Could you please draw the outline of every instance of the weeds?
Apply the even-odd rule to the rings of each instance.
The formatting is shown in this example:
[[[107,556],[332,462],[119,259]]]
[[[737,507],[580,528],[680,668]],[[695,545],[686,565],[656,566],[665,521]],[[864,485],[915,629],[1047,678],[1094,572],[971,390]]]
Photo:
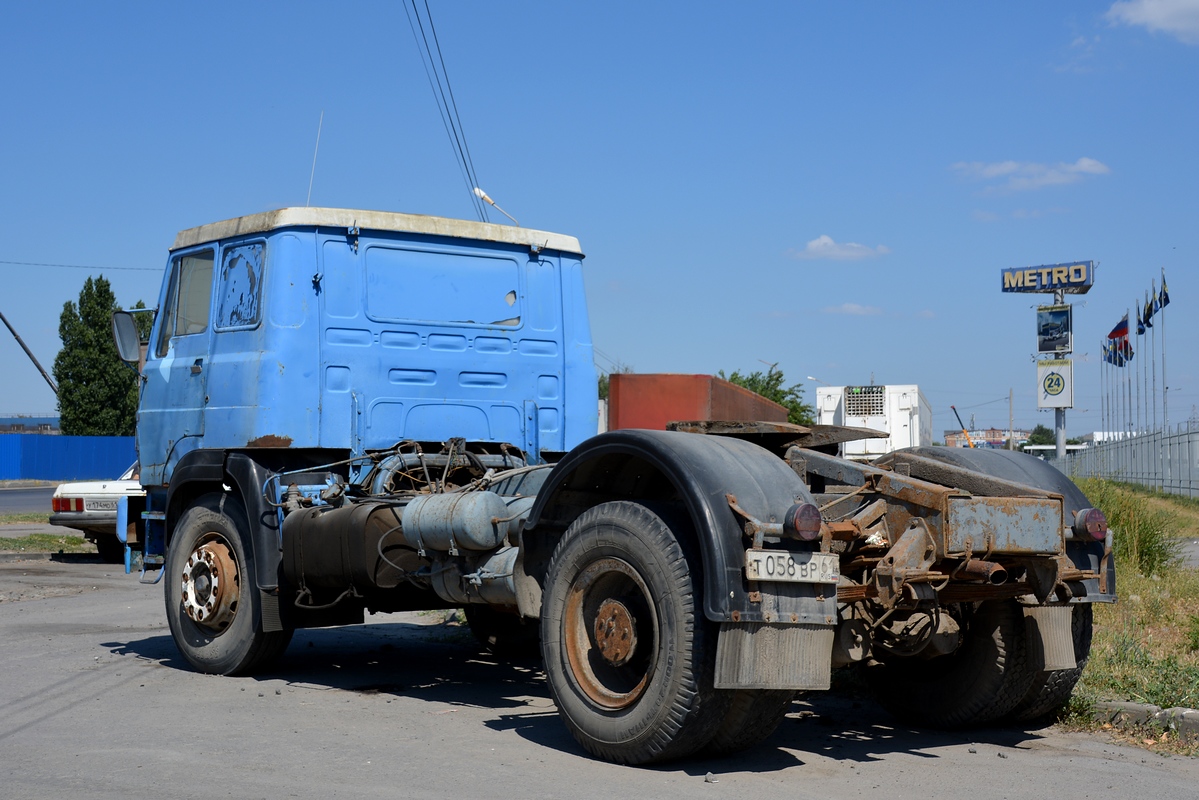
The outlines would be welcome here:
[[[1075,481],[1091,502],[1105,514],[1113,533],[1113,547],[1118,567],[1131,568],[1144,575],[1158,575],[1179,565],[1180,560],[1179,540],[1172,534],[1177,517],[1169,511],[1151,507],[1144,494],[1139,494],[1120,484],[1102,479],[1086,478]]]
[[[1066,715],[1069,724],[1081,725],[1096,700],[1116,700],[1148,703],[1162,707],[1199,707],[1199,614],[1199,572],[1183,567],[1176,533],[1179,505],[1117,483],[1093,478],[1076,481],[1093,504],[1105,513],[1112,529],[1120,600],[1114,605],[1095,606],[1095,634],[1089,661]]]

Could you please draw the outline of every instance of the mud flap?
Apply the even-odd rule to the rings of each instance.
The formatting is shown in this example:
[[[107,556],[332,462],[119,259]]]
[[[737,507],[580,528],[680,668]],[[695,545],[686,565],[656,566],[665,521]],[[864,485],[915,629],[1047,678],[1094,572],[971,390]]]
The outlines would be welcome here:
[[[1072,606],[1063,606],[1024,607],[1025,623],[1031,663],[1043,664],[1042,670],[1049,671],[1075,669],[1077,665],[1075,657],[1072,629]]]
[[[832,648],[835,630],[832,626],[803,624],[784,625],[740,622],[722,623],[717,647],[715,689],[754,689],[827,690],[830,685]]]

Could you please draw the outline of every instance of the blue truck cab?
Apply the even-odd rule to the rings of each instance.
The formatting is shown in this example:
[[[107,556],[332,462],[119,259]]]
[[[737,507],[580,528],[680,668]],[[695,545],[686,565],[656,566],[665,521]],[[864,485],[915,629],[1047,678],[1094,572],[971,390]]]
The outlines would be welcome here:
[[[183,230],[173,244],[144,366],[137,434],[144,483],[151,488],[170,486],[178,463],[194,450],[322,452],[328,462],[386,448],[404,440],[439,442],[451,438],[512,445],[539,462],[542,450],[564,452],[596,432],[597,390],[582,274],[582,253],[575,237],[503,226],[408,214],[317,208],[287,208]]]

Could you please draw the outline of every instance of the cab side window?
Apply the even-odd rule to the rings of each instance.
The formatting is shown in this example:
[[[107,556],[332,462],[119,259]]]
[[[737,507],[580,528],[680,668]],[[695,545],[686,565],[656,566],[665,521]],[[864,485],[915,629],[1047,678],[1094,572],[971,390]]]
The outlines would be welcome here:
[[[206,250],[177,257],[173,262],[171,282],[166,302],[167,310],[160,332],[156,355],[161,358],[168,352],[170,339],[179,336],[203,333],[207,328],[210,311],[214,262],[214,251]]]
[[[218,292],[220,300],[216,323],[216,330],[250,329],[257,326],[260,319],[260,302],[264,257],[264,243],[257,242],[229,248],[224,251],[220,286]]]

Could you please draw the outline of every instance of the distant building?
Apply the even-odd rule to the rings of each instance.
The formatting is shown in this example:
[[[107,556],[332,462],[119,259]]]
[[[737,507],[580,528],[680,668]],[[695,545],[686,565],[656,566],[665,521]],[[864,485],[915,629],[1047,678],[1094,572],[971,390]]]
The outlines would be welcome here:
[[[1001,449],[1005,447],[1009,436],[1009,430],[993,428],[969,431],[969,436],[975,447],[984,447]],[[944,431],[945,445],[951,447],[970,447],[965,436],[960,429]],[[1031,431],[1014,429],[1010,433],[1010,437],[1015,439],[1017,447],[1028,440]]]
[[[53,435],[60,434],[60,418],[55,415],[15,415],[0,417],[0,434],[9,433],[37,433]]]
[[[1080,437],[1080,441],[1089,444],[1097,444],[1131,437],[1138,434],[1127,431],[1095,431],[1095,432],[1084,434]]]
[[[1056,445],[1026,445],[1023,449],[1025,453],[1036,456],[1043,459],[1047,459],[1055,456],[1056,450]],[[1067,453],[1079,451],[1087,449],[1088,445],[1084,444],[1069,444],[1064,446]]]

